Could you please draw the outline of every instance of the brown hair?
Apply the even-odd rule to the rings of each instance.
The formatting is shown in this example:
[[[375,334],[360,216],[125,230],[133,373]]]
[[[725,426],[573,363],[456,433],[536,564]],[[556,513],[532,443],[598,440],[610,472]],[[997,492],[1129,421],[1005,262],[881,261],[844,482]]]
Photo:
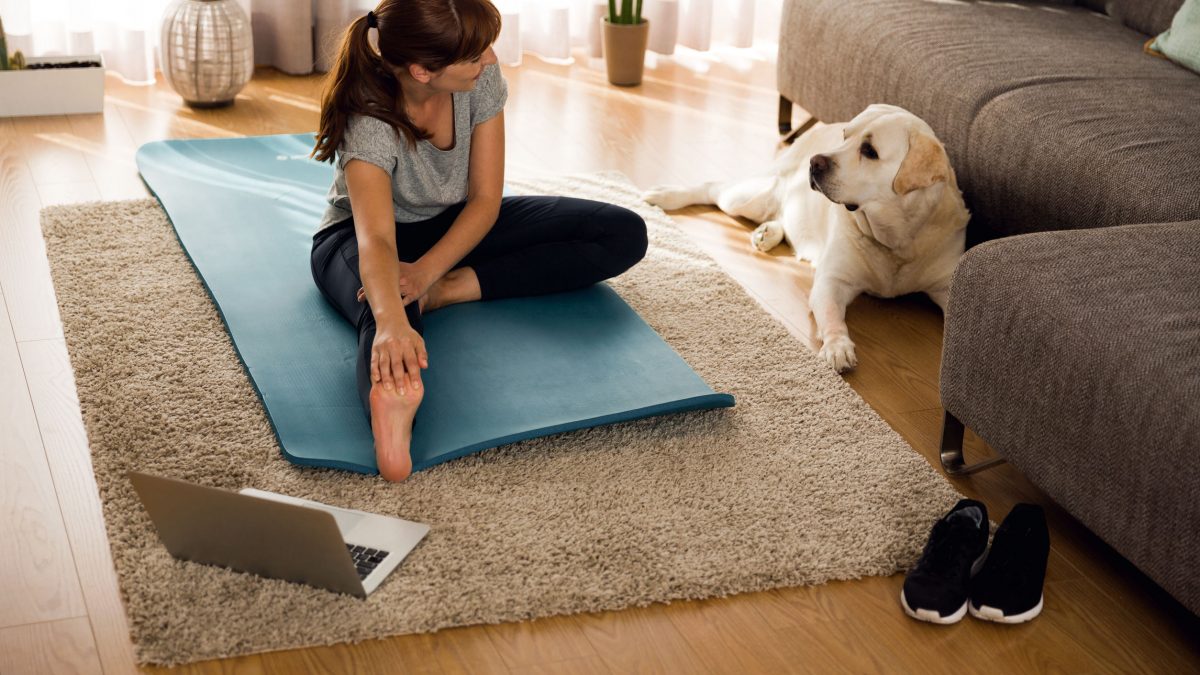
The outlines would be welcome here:
[[[311,156],[320,161],[332,162],[345,134],[350,117],[355,114],[371,116],[388,123],[406,138],[410,145],[430,137],[429,133],[412,122],[401,103],[402,90],[392,68],[418,64],[432,71],[480,57],[498,37],[501,25],[500,12],[487,0],[382,0],[371,16],[378,31],[378,53],[368,41],[369,21],[367,14],[354,20],[345,32],[336,62],[326,78],[322,98],[319,129]]]

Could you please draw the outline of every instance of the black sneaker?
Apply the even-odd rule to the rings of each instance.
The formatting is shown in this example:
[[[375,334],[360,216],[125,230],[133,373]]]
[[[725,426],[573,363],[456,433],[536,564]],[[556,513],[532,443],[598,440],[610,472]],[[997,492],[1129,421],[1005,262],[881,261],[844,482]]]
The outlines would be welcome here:
[[[963,499],[945,516],[934,525],[921,557],[905,579],[901,595],[902,608],[911,618],[939,624],[954,624],[966,616],[970,580],[987,555],[989,524],[985,505],[975,500]]]
[[[1017,504],[999,527],[994,537],[988,558],[980,573],[972,580],[969,612],[975,617],[989,621],[1013,624],[1026,622],[1036,617],[1043,608],[1043,587],[1050,548],[1050,540],[1043,509],[1034,504]]]

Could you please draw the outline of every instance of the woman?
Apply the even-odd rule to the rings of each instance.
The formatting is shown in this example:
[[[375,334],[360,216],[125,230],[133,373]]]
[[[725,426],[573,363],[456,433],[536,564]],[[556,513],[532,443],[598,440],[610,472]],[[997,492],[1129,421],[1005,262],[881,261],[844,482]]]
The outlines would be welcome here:
[[[413,419],[423,397],[421,371],[430,364],[422,337],[421,314],[455,303],[558,292],[581,288],[624,272],[642,258],[646,249],[645,221],[630,211],[608,204],[556,197],[502,197],[504,173],[504,116],[507,88],[491,47],[500,31],[500,14],[487,0],[384,0],[374,11],[352,22],[323,93],[320,125],[313,157],[334,163],[336,170],[325,214],[314,237],[311,261],[314,278],[322,293],[358,331],[357,381],[360,398],[371,422],[379,471],[387,480],[403,480],[411,471],[410,442]],[[377,29],[376,52],[369,42],[371,28]],[[435,354],[432,358],[454,358],[454,354]]]

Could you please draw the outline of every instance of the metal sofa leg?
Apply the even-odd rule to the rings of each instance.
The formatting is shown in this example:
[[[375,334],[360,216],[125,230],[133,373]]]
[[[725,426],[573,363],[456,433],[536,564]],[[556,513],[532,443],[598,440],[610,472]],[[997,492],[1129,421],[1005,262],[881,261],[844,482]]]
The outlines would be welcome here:
[[[973,474],[996,466],[1005,463],[1006,459],[1000,456],[971,465],[965,465],[962,449],[965,429],[963,423],[945,410],[943,428],[940,445],[940,458],[943,469],[950,476],[963,476]]]
[[[793,131],[791,122],[793,105],[792,101],[780,95],[779,100],[778,123],[779,134],[786,136],[783,141],[784,145],[789,145],[794,142],[797,138],[816,124],[817,120],[812,116],[797,128]]]
[[[778,121],[778,128],[780,136],[789,134],[792,129],[791,119],[792,115],[793,103],[782,95],[779,98]]]

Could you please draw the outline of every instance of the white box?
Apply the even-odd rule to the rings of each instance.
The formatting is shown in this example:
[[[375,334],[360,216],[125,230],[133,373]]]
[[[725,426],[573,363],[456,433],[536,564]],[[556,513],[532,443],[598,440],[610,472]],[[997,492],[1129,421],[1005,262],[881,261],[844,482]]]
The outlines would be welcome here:
[[[74,68],[35,70],[0,70],[0,117],[93,113],[103,112],[105,73],[102,56],[97,54],[44,57],[28,57],[28,64],[43,63],[61,63],[77,61],[91,61],[101,63],[101,67]]]

